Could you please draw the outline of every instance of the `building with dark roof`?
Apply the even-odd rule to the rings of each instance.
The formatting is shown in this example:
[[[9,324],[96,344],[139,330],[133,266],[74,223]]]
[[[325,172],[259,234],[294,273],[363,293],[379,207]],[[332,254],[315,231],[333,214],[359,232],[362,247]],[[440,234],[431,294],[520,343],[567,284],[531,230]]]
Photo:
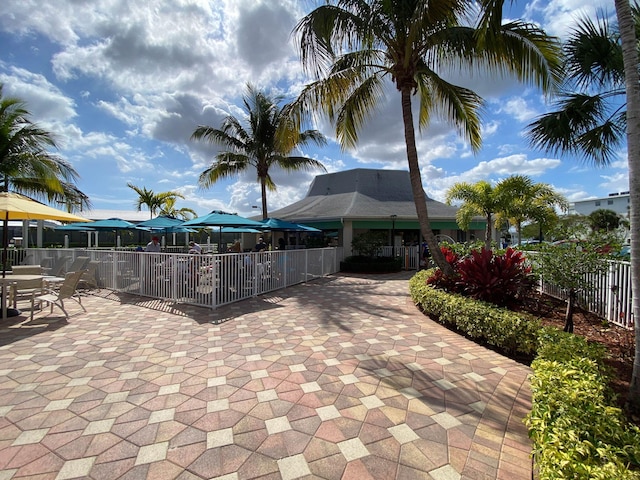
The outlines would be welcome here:
[[[337,232],[339,245],[350,251],[352,241],[355,235],[370,230],[395,231],[395,245],[416,243],[422,240],[408,171],[365,169],[354,169],[317,176],[312,183],[305,198],[286,207],[270,213],[271,217],[297,222],[319,228],[326,232]],[[457,207],[447,205],[427,197],[427,205],[432,228],[435,234],[451,237],[454,241],[465,241],[471,236],[484,237],[485,222],[480,218],[471,225],[469,231],[460,231],[455,219]]]

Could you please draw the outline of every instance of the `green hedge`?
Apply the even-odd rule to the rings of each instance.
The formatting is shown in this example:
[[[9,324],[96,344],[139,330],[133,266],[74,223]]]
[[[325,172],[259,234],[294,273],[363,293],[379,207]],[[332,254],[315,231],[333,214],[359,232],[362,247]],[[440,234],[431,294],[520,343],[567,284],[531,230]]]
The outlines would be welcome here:
[[[537,343],[537,337],[540,325],[537,319],[531,315],[513,312],[490,304],[440,290],[426,284],[426,280],[433,270],[423,270],[415,274],[410,281],[410,293],[414,302],[422,308],[425,313],[438,322],[452,326],[472,338],[496,347],[512,355],[524,355],[532,357],[536,353]]]
[[[431,271],[420,271],[410,281],[410,292],[414,302],[433,319],[453,326],[471,337],[476,338],[509,352],[537,355],[532,364],[531,386],[533,394],[531,411],[525,420],[533,443],[535,462],[540,480],[576,479],[640,479],[640,429],[627,423],[622,411],[615,406],[615,399],[608,386],[610,375],[603,361],[606,353],[601,345],[588,343],[584,338],[549,327],[542,327],[536,319],[442,291],[425,284]]]

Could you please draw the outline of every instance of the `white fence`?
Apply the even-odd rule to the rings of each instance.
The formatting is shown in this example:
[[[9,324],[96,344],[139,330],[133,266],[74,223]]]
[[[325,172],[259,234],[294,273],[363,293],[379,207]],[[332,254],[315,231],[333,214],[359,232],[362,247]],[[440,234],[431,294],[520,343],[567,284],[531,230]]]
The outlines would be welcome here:
[[[581,307],[596,314],[609,322],[628,328],[633,327],[634,321],[632,307],[631,282],[631,267],[630,262],[622,261],[608,261],[609,266],[605,274],[593,274],[587,275],[588,284],[593,288],[578,293],[578,302]],[[560,288],[547,282],[541,281],[542,291],[551,295],[561,298],[565,298],[564,293]]]
[[[90,256],[90,268],[96,273],[91,282],[97,287],[176,302],[213,308],[338,272],[343,252],[342,248],[321,248],[253,253],[192,255],[171,253],[152,253],[117,250],[70,249],[32,249],[10,252],[17,256],[10,259],[13,264],[22,263],[48,265],[56,265],[61,259],[68,267],[77,256]]]

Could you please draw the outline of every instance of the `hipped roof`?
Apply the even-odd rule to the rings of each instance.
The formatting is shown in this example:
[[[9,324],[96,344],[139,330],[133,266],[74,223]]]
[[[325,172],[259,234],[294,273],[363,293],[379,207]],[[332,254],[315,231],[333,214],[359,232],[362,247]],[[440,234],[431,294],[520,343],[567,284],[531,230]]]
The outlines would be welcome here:
[[[317,176],[312,183],[306,197],[301,200],[274,212],[270,212],[270,216],[288,220],[294,219],[299,222],[340,219],[372,219],[387,218],[391,215],[395,215],[399,218],[417,218],[416,210],[408,171],[401,171],[366,169],[354,169]],[[427,197],[427,204],[430,220],[454,220],[458,209]]]

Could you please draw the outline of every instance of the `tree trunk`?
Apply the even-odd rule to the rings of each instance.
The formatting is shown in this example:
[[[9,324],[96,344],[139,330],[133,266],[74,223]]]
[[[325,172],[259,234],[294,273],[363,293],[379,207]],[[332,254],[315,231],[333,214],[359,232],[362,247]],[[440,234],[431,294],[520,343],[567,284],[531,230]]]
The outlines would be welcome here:
[[[486,250],[490,250],[491,249],[492,233],[492,214],[488,212],[486,220],[487,222],[485,236],[485,246]]]
[[[640,76],[638,72],[638,61],[637,42],[634,23],[629,0],[615,0],[615,5],[622,45],[626,88],[627,112],[627,139],[630,203],[631,255],[631,270],[632,302],[635,336],[635,357],[627,404],[629,410],[640,413],[640,234],[640,169]]]
[[[268,218],[267,203],[267,196],[265,179],[261,177],[260,181],[261,187],[261,197],[262,215],[262,219],[265,220]]]
[[[569,295],[567,299],[567,306],[565,315],[565,319],[564,332],[573,333],[574,330],[573,315],[575,307],[576,293],[574,290],[570,290]]]
[[[411,103],[411,88],[408,84],[400,89],[401,95],[405,138],[410,177],[412,189],[418,220],[420,225],[421,233],[427,244],[434,262],[445,274],[452,275],[454,270],[446,261],[444,255],[440,249],[431,227],[429,218],[425,192],[422,183],[415,139],[415,135]]]

